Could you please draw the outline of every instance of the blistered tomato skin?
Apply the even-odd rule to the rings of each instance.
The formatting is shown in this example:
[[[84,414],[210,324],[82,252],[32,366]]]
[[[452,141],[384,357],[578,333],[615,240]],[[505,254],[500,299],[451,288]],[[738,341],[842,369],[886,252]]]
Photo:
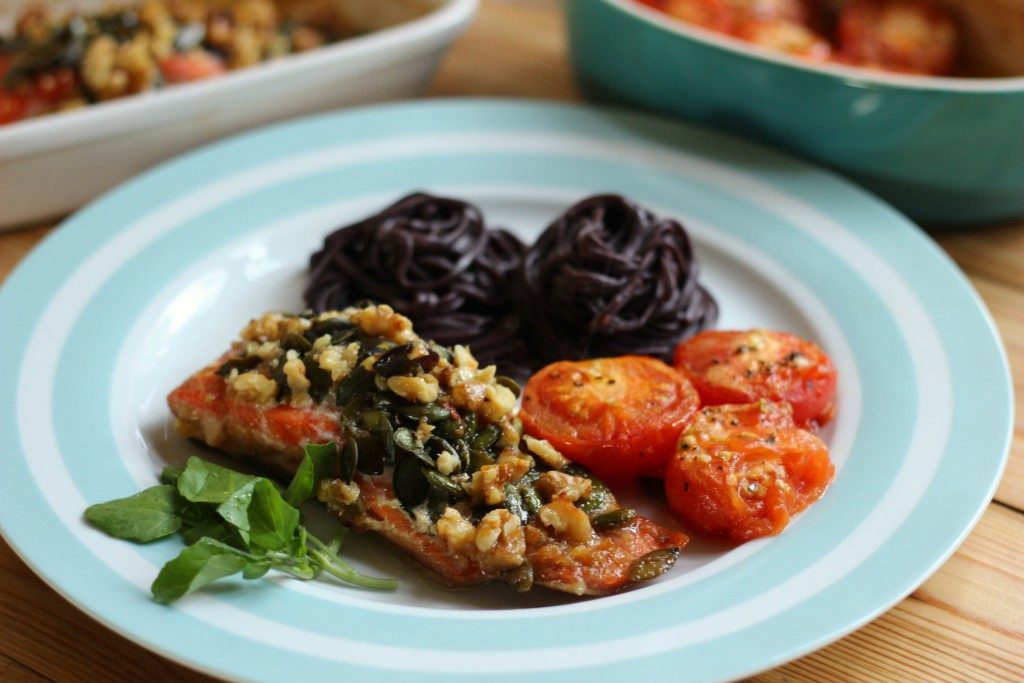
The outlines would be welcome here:
[[[674,452],[679,435],[699,409],[699,397],[690,382],[666,364],[650,357],[624,356],[614,358],[554,363],[537,372],[525,385],[520,416],[527,434],[548,440],[568,458],[589,468],[604,479],[621,480],[644,476],[661,476],[668,460]]]
[[[671,511],[690,529],[703,534],[741,542],[781,533],[793,516],[819,499],[834,478],[834,469],[825,443],[817,436],[795,426],[788,405],[763,402],[743,405],[727,405],[704,408],[680,437],[677,450],[666,469],[665,490]]]
[[[681,343],[675,351],[674,366],[694,383],[703,405],[740,404],[763,400],[789,402],[792,406],[796,425],[811,427],[827,423],[832,418],[838,376],[831,360],[819,346],[788,333],[759,330],[744,331],[712,331],[700,333]]]

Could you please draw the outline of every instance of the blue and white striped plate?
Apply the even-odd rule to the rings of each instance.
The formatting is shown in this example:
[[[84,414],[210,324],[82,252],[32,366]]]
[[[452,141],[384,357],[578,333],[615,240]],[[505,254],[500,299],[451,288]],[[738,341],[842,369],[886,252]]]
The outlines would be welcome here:
[[[443,101],[378,107],[298,121],[218,143],[151,171],[74,215],[28,258],[0,291],[0,525],[11,546],[53,587],[93,617],[144,646],[197,669],[232,678],[453,681],[487,676],[492,681],[652,678],[729,679],[775,666],[838,638],[893,605],[933,572],[966,536],[991,496],[1007,456],[1013,401],[1005,356],[989,315],[957,269],[921,232],[892,210],[835,176],[748,143],[662,120],[598,109],[501,101]],[[198,450],[174,434],[162,399],[175,384],[219,353],[249,318],[269,309],[299,309],[306,259],[329,229],[368,213],[417,188],[478,201],[494,223],[508,225],[529,241],[560,211],[589,192],[621,192],[688,225],[703,261],[705,281],[722,303],[722,327],[769,326],[815,338],[830,352],[840,371],[839,413],[826,434],[839,470],[833,488],[781,536],[733,548],[696,541],[661,581],[623,594],[586,601],[540,590],[524,598],[498,585],[464,593],[441,590],[369,539],[355,539],[348,551],[363,570],[399,576],[401,590],[384,596],[327,583],[266,580],[208,590],[166,608],[149,600],[148,588],[160,565],[181,550],[177,538],[142,547],[112,540],[83,524],[86,505],[130,494],[153,483],[161,466]],[[313,527],[331,524],[311,509]]]

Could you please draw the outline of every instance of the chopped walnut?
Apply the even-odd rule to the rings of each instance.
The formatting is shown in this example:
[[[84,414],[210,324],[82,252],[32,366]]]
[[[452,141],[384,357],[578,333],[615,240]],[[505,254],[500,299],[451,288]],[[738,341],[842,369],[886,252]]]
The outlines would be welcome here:
[[[250,321],[248,325],[243,329],[240,335],[244,341],[256,341],[260,342],[284,340],[290,333],[302,334],[311,326],[310,321],[304,318],[283,315],[275,312],[265,314],[259,318]]]
[[[422,403],[431,403],[437,400],[439,393],[438,379],[430,375],[423,374],[411,377],[398,375],[387,378],[387,387],[396,394],[407,400]]]
[[[468,410],[475,411],[483,404],[487,396],[487,386],[482,383],[473,381],[465,381],[456,384],[452,389],[452,399],[455,405]]]
[[[228,383],[229,391],[245,402],[259,406],[272,402],[277,395],[277,383],[272,379],[258,372],[250,371],[238,375],[230,379]]]
[[[340,507],[350,505],[356,502],[360,494],[360,488],[354,483],[346,482],[341,479],[333,479],[331,480],[325,480],[320,483],[318,494],[318,499],[324,502],[328,502]]]
[[[436,523],[437,532],[446,543],[449,549],[455,553],[462,555],[468,554],[469,547],[474,543],[476,531],[475,527],[454,508],[447,507]]]
[[[480,414],[491,422],[497,423],[509,415],[515,407],[516,398],[513,392],[507,387],[495,384],[485,386],[485,398],[479,409]]]
[[[549,500],[562,499],[574,502],[582,498],[588,498],[592,491],[592,484],[589,479],[555,471],[549,471],[541,474],[536,483],[537,490]]]
[[[292,394],[293,403],[302,404],[307,403],[309,399],[307,393],[311,383],[305,374],[305,367],[303,362],[298,356],[297,352],[290,350],[287,355],[287,359],[283,367],[283,371]]]
[[[349,374],[357,363],[360,345],[356,342],[352,342],[343,349],[336,346],[329,346],[320,352],[318,364],[320,368],[331,373],[332,381],[336,381]]]
[[[553,530],[556,534],[574,542],[581,543],[585,542],[591,538],[592,530],[590,520],[586,513],[576,507],[569,501],[561,497],[543,506],[538,513],[538,517],[542,523]]]
[[[475,502],[482,501],[489,505],[498,505],[504,502],[505,498],[504,488],[507,483],[517,483],[530,470],[530,462],[525,459],[511,459],[505,462],[483,466],[473,474],[470,486],[470,492]]]
[[[412,341],[416,338],[412,330],[412,323],[408,318],[395,312],[389,305],[378,305],[355,310],[351,314],[351,321],[362,329],[367,335],[383,337],[397,344],[403,344]]]
[[[528,435],[524,435],[523,439],[529,451],[537,456],[546,464],[554,470],[560,470],[570,464],[570,461],[556,449],[546,439],[538,439]]]
[[[479,560],[483,568],[490,571],[509,569],[519,566],[523,563],[526,549],[525,536],[519,518],[503,508],[488,511],[477,525],[474,543],[480,554]]]
[[[436,523],[438,533],[453,553],[477,559],[485,570],[498,571],[521,566],[525,557],[526,545],[524,531],[519,519],[504,509],[494,509],[485,514],[476,527],[455,509],[448,507]]]

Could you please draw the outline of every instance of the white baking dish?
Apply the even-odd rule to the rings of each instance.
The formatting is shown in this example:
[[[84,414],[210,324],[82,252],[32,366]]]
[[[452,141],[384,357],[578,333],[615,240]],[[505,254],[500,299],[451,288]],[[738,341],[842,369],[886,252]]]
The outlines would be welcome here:
[[[0,127],[0,230],[64,214],[160,160],[216,138],[260,124],[308,113],[361,103],[416,96],[425,89],[445,49],[466,28],[476,9],[478,0],[435,0],[436,8],[419,18],[307,52],[239,71],[215,79],[172,87]],[[393,3],[408,2],[422,5],[424,0],[386,0]]]

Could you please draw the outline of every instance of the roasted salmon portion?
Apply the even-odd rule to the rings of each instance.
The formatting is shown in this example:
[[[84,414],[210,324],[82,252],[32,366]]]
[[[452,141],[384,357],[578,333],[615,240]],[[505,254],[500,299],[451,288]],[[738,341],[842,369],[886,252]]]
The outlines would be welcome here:
[[[369,306],[311,315],[266,314],[248,324],[230,350],[172,391],[167,399],[180,433],[287,477],[300,465],[306,444],[333,441],[340,447],[335,473],[319,482],[318,497],[349,526],[381,536],[434,574],[444,584],[460,588],[502,578],[520,591],[536,584],[579,595],[611,593],[652,578],[669,569],[688,540],[683,533],[660,526],[620,506],[607,486],[567,459],[547,442],[522,436],[514,418],[518,387],[490,366],[481,369],[467,347],[444,348],[416,336],[409,320],[386,306]]]

